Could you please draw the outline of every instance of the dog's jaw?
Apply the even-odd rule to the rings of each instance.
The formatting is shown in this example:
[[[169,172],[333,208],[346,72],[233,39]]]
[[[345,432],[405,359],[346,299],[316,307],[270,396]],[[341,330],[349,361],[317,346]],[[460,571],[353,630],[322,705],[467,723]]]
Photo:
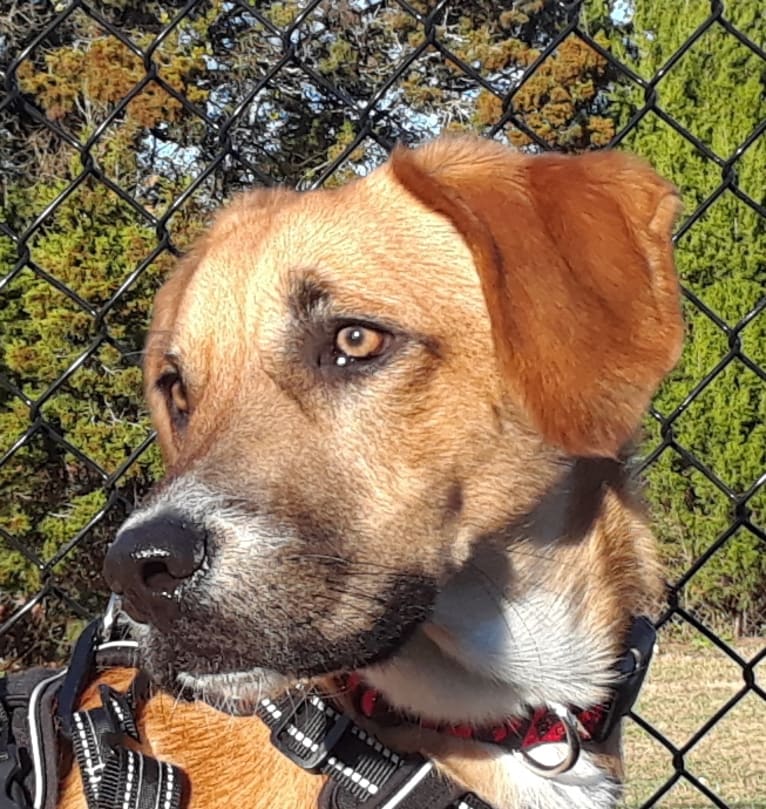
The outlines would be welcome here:
[[[155,677],[155,681],[170,693],[191,700],[199,699],[212,707],[232,715],[247,716],[255,714],[259,703],[265,698],[275,698],[298,683],[270,669],[255,668],[239,672],[217,673],[205,673],[186,671],[175,671],[165,666],[160,675]],[[139,623],[123,612],[120,619],[127,625],[131,637],[138,642],[139,648],[143,651],[144,665],[148,662],[154,642],[151,628],[145,624]]]

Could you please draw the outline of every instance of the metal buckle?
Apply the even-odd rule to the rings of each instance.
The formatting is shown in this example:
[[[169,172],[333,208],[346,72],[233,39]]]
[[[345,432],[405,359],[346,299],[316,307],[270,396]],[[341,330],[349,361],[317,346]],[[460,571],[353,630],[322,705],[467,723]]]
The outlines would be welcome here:
[[[105,643],[111,640],[114,629],[116,618],[121,606],[121,598],[113,592],[110,596],[107,606],[101,618],[101,622],[99,634],[99,639],[101,643]]]
[[[656,631],[651,621],[646,616],[639,616],[633,619],[626,641],[627,650],[617,663],[618,679],[613,690],[613,697],[597,731],[592,736],[593,741],[599,743],[604,742],[611,734],[615,726],[632,708],[641,690],[652,656],[656,639]]]
[[[314,774],[319,774],[335,746],[351,723],[350,718],[342,714],[331,715],[313,702],[310,695],[299,699],[297,703],[281,717],[271,730],[271,743],[284,755],[303,769]],[[323,727],[328,721],[334,723],[325,733]],[[294,727],[294,732],[290,733],[290,726]],[[303,718],[298,716],[303,712]]]

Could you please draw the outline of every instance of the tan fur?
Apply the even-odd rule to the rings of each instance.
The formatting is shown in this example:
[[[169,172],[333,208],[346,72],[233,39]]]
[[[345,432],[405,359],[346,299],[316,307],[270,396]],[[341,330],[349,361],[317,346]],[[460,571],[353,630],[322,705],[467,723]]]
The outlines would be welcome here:
[[[462,569],[477,567],[499,599],[512,605],[544,597],[564,605],[573,625],[593,638],[595,654],[614,659],[631,616],[654,609],[661,592],[654,543],[625,468],[624,455],[650,397],[679,355],[682,323],[669,234],[678,206],[674,190],[641,161],[619,154],[529,157],[472,137],[396,152],[391,161],[367,178],[328,192],[261,191],[241,196],[223,213],[158,295],[146,356],[146,392],[169,473],[146,508],[184,507],[184,491],[256,504],[258,524],[245,514],[220,520],[213,597],[235,591],[251,612],[227,614],[232,631],[256,619],[266,641],[293,621],[333,642],[371,630],[380,622],[381,580],[395,572],[420,577],[447,593]],[[141,720],[149,749],[188,769],[193,785],[191,806],[207,809],[243,804],[288,809],[311,806],[321,785],[273,752],[257,720],[235,719],[158,694],[148,705]],[[333,313],[387,325],[400,336],[395,362],[359,381],[320,375],[295,345],[301,334],[288,305],[300,279],[320,283],[331,293]],[[396,704],[418,711],[418,688],[444,688],[443,711],[469,710],[473,691],[450,681],[450,672],[417,671],[431,642],[460,661],[472,639],[460,630],[461,615],[446,598],[414,639],[365,673]],[[519,789],[488,748],[441,736],[398,729],[389,740],[397,749],[419,749],[497,807],[517,809]],[[186,427],[173,426],[158,380],[169,366],[182,373],[190,413]],[[591,753],[604,771],[620,776],[619,733]],[[62,806],[79,809],[77,776],[67,778]],[[259,540],[273,514],[279,516],[279,544]],[[488,700],[496,679],[477,672],[477,687]],[[517,688],[519,700],[535,698],[536,672],[528,672],[531,685]],[[155,632],[150,644],[172,647],[174,639]],[[416,674],[397,679],[397,669],[409,664]],[[602,695],[599,685],[583,683],[584,693]],[[344,577],[329,569],[327,559],[339,561]]]

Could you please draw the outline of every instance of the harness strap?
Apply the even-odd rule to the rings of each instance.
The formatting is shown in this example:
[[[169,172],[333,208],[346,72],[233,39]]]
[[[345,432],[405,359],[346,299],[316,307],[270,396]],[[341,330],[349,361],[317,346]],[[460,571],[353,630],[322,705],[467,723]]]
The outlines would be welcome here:
[[[73,714],[72,741],[77,761],[81,771],[86,800],[89,809],[174,809],[181,806],[184,778],[181,769],[128,748],[122,743],[128,738],[138,741],[138,733],[134,717],[137,685],[142,679],[140,674],[128,694],[123,695],[106,686],[101,687],[102,706],[88,711],[77,711]]]
[[[0,679],[0,710],[2,714],[0,721],[0,809],[16,808],[55,809],[55,786],[60,765],[66,766],[66,751],[59,748],[56,742],[57,730],[53,719],[55,696],[65,672],[42,668],[34,668],[21,672],[8,674]]]
[[[0,809],[54,809],[60,749],[57,744],[57,730],[70,739],[82,774],[88,809],[180,809],[188,789],[181,769],[133,750],[128,742],[139,740],[134,714],[149,685],[145,674],[140,673],[125,696],[101,685],[102,706],[61,717],[79,699],[85,686],[98,671],[111,666],[137,667],[135,641],[99,641],[103,628],[99,620],[86,629],[76,646],[68,671],[35,670],[0,679]],[[402,756],[387,748],[317,694],[296,690],[277,701],[263,699],[256,713],[271,729],[271,740],[277,749],[305,770],[329,776],[319,798],[319,809],[492,809],[489,805],[438,771],[433,762],[418,755]],[[606,737],[633,704],[647,669],[655,637],[653,627],[647,618],[638,617],[631,623],[626,652],[618,662],[613,697],[592,727],[591,738]]]
[[[0,701],[0,809],[19,809],[23,806],[22,802],[24,798],[23,791],[19,778],[21,771],[17,747],[11,740],[11,718]]]
[[[307,771],[330,776],[319,797],[319,809],[465,809],[492,809],[487,804],[439,772],[431,761],[419,756],[401,756],[387,748],[317,695],[293,692],[276,702],[264,698],[260,705],[257,714],[271,729],[271,741],[284,755]]]
[[[88,809],[181,809],[186,776],[181,769],[131,749],[126,743],[140,741],[135,716],[139,704],[148,694],[149,680],[145,672],[139,672],[126,693],[122,694],[106,685],[100,685],[101,706],[88,710],[74,710],[64,725],[69,736],[81,774]],[[101,664],[110,650],[118,653],[124,663],[124,649],[119,648],[120,644],[108,644],[98,647],[91,641],[85,643],[77,642],[69,670],[61,689],[64,707],[78,699],[97,662],[97,652],[103,649]]]
[[[69,705],[76,704],[85,686],[98,672],[111,667],[136,667],[136,644],[131,641],[112,641],[98,643],[97,620],[82,633],[86,642],[76,643],[68,670],[34,669],[0,678],[0,809],[56,809],[59,770],[67,768],[67,761],[73,752],[81,773],[88,809],[181,809],[186,783],[181,769],[128,748],[129,740],[138,741],[135,713],[148,688],[148,677],[140,673],[125,695],[101,685],[101,706],[88,710],[76,711],[62,719]]]

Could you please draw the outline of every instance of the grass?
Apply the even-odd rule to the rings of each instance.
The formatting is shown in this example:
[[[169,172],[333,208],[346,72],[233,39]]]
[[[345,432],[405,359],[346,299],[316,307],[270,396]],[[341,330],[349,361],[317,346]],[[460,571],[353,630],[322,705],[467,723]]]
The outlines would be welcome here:
[[[635,711],[677,747],[682,747],[702,728],[709,719],[744,687],[741,668],[714,646],[696,647],[688,643],[666,643],[659,648]],[[712,791],[731,809],[766,809],[766,701],[750,691],[685,754],[684,763],[686,770]],[[671,752],[632,721],[628,721],[625,739],[627,771],[627,785],[624,809],[635,809],[643,805],[675,773]],[[668,809],[708,809],[717,805],[683,777],[652,806]],[[731,645],[747,661],[764,649],[763,639],[745,639]],[[765,657],[754,669],[756,681],[763,689],[766,685],[766,661]]]

